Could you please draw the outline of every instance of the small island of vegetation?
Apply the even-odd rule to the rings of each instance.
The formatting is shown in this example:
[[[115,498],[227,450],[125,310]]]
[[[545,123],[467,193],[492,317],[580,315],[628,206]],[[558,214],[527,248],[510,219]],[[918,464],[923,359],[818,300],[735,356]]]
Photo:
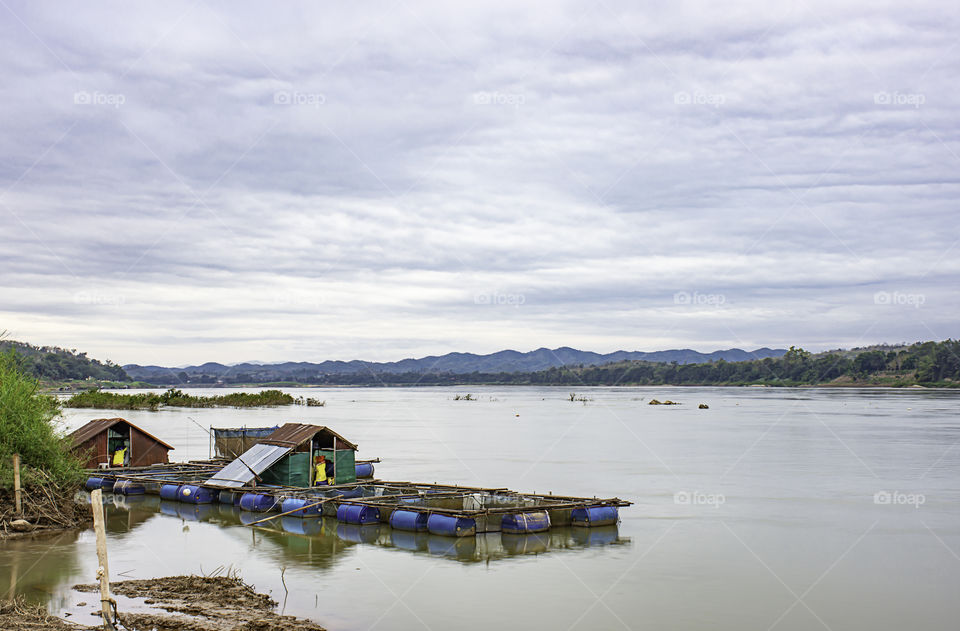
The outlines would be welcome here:
[[[138,410],[156,410],[162,407],[179,407],[198,408],[229,407],[242,408],[292,405],[299,402],[295,397],[277,390],[264,390],[257,393],[235,392],[217,396],[199,396],[189,395],[177,389],[172,388],[162,393],[148,393],[124,394],[92,390],[75,394],[64,403],[65,407],[80,408]],[[322,405],[321,401],[309,405]]]

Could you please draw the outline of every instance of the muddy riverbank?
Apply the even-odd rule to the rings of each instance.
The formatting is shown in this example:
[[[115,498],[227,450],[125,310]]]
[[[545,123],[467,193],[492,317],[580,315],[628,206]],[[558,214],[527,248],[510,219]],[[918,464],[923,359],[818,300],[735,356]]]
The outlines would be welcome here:
[[[6,631],[78,631],[92,628],[76,624],[73,624],[49,614],[44,606],[25,602],[21,596],[13,600],[0,601],[0,627]]]
[[[269,595],[259,593],[236,577],[175,576],[155,579],[123,581],[111,584],[111,593],[139,600],[152,611],[120,612],[119,618],[122,626],[131,631],[325,631],[320,625],[304,619],[281,615],[274,611],[277,604]],[[94,593],[98,591],[98,585],[88,584],[75,586],[77,591]]]
[[[0,489],[0,541],[10,539],[58,533],[87,527],[93,521],[89,505],[76,502],[76,488],[63,489],[51,484],[31,484],[22,490],[22,513],[16,512],[14,491],[7,489]]]

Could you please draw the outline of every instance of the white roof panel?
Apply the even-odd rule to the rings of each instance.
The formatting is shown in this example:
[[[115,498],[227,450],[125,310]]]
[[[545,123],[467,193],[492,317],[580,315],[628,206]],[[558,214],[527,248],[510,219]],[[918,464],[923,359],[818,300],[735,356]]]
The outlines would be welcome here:
[[[226,488],[239,488],[249,483],[276,463],[284,456],[293,450],[292,448],[265,444],[256,444],[225,467],[206,482],[207,485]]]

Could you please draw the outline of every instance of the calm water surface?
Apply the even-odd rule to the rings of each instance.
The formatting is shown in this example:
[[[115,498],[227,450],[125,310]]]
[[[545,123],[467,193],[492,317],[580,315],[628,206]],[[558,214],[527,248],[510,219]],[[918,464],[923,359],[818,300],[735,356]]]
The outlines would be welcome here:
[[[467,542],[399,534],[387,528],[348,528],[329,520],[285,520],[268,529],[249,529],[233,509],[162,504],[153,496],[108,504],[111,575],[132,578],[211,571],[230,565],[259,590],[271,592],[287,613],[315,619],[333,630],[442,628],[799,630],[818,629],[958,629],[960,607],[960,394],[926,390],[832,390],[753,388],[584,388],[589,403],[569,403],[566,388],[472,388],[479,401],[453,401],[464,388],[288,390],[326,400],[326,408],[177,409],[119,414],[175,446],[174,460],[208,457],[207,427],[262,426],[294,421],[329,425],[360,445],[360,458],[382,457],[376,473],[382,479],[502,486],[517,490],[625,498],[636,504],[622,511],[620,528],[587,532],[561,528],[533,538],[485,536]],[[89,595],[70,591],[70,585],[94,580],[96,561],[91,531],[35,541],[0,544],[0,589],[49,603],[50,609],[89,622]],[[71,430],[104,412],[68,410],[65,423]],[[648,406],[650,398],[681,400],[681,407]]]

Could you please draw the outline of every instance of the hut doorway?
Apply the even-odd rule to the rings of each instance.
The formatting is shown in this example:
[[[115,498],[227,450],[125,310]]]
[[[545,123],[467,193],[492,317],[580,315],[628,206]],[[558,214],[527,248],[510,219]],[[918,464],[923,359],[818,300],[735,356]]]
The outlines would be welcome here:
[[[118,423],[107,430],[107,449],[110,466],[129,466],[132,457],[131,448],[130,426],[124,423]]]

